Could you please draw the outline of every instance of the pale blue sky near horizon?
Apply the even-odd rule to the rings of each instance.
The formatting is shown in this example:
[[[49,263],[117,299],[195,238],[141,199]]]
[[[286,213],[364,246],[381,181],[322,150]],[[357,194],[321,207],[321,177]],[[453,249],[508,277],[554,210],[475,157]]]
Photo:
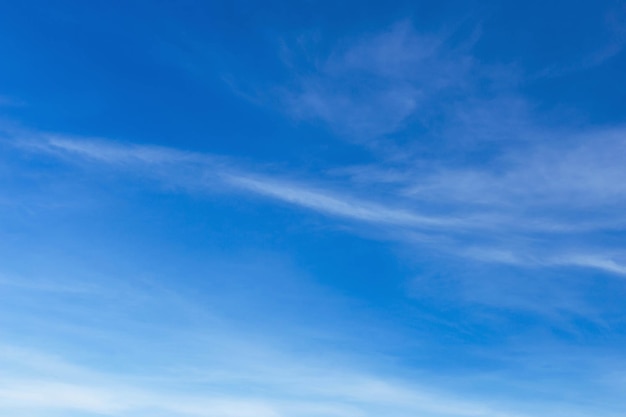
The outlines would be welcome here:
[[[327,2],[181,1],[81,2],[73,0],[0,2],[0,414],[13,416],[352,417],[533,417],[622,416],[626,405],[626,9],[621,1],[459,1]]]

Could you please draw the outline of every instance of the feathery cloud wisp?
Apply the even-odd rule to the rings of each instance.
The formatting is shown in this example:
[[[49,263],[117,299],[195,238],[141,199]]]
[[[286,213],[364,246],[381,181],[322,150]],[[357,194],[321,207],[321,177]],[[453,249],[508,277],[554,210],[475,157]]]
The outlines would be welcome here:
[[[30,150],[54,155],[75,162],[88,160],[168,183],[184,189],[206,191],[217,188],[241,191],[290,204],[331,216],[370,224],[387,230],[393,238],[404,240],[403,233],[410,230],[433,233],[435,248],[450,254],[482,261],[534,267],[582,266],[620,275],[625,272],[613,252],[603,255],[603,244],[587,242],[594,233],[609,230],[619,230],[623,223],[620,207],[625,203],[626,194],[621,183],[608,180],[625,173],[618,156],[623,146],[621,130],[597,133],[599,148],[583,145],[569,149],[539,148],[524,155],[507,156],[491,166],[462,171],[436,169],[429,171],[412,171],[400,166],[390,166],[396,174],[389,181],[384,204],[379,201],[360,198],[345,190],[355,185],[357,190],[365,190],[376,183],[376,177],[370,182],[368,168],[359,170],[359,181],[353,184],[350,177],[343,187],[330,190],[255,172],[228,158],[161,147],[126,145],[104,140],[91,140],[44,134],[29,140],[18,140],[18,145]],[[501,246],[505,233],[508,241],[527,241],[526,235],[547,243],[536,247],[524,243],[492,249],[495,239]],[[438,215],[425,214],[415,209],[416,205]],[[437,235],[446,237],[445,241],[437,242]]]

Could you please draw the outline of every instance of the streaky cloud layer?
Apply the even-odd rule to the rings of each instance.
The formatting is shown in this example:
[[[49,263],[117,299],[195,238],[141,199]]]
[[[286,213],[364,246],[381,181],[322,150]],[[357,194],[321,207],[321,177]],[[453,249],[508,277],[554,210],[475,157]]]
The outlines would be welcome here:
[[[0,261],[0,414],[21,417],[161,416],[214,417],[584,417],[621,417],[624,411],[626,258],[626,119],[623,111],[626,61],[626,9],[615,1],[557,3],[521,2],[274,2],[84,3],[71,0],[53,5],[34,0],[0,3]]]

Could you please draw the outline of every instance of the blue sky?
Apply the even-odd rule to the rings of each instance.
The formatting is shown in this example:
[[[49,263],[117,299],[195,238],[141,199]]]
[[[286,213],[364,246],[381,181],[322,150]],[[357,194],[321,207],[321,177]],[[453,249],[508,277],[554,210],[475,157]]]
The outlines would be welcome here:
[[[626,9],[620,1],[353,2],[0,1],[0,284],[0,414],[13,416],[352,417],[454,417],[621,416],[626,408],[626,78]]]

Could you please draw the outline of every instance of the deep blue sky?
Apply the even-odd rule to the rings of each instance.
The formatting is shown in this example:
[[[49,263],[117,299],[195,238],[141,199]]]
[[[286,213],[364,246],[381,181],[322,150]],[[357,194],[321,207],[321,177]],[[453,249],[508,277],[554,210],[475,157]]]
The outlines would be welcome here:
[[[454,417],[621,416],[626,406],[626,120],[626,7],[619,1],[433,2],[336,2],[0,1],[0,413],[14,416],[399,417]]]

